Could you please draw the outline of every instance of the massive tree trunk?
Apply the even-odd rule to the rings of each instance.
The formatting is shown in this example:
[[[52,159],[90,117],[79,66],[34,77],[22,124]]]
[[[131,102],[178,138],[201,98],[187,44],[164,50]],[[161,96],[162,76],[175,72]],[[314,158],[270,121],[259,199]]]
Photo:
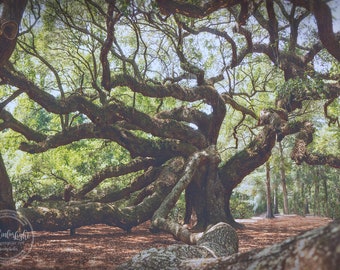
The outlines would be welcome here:
[[[12,187],[2,156],[0,152],[0,211],[3,210],[15,210],[15,203],[13,199],[12,191]],[[13,219],[1,218],[0,223],[0,227],[3,231],[7,231],[7,228],[8,229],[12,231],[16,231],[17,228],[17,224]]]
[[[222,269],[237,270],[241,269],[245,270],[256,269],[261,270],[274,269],[291,270],[295,269],[306,270],[310,269],[327,270],[337,270],[340,264],[340,221],[338,220],[324,227],[318,228],[295,237],[290,238],[280,243],[261,250],[257,249],[241,254],[237,254],[227,257],[204,259],[197,259],[184,261],[181,265],[179,269]]]
[[[15,210],[15,204],[13,198],[12,191],[12,187],[2,156],[0,152],[0,210]]]

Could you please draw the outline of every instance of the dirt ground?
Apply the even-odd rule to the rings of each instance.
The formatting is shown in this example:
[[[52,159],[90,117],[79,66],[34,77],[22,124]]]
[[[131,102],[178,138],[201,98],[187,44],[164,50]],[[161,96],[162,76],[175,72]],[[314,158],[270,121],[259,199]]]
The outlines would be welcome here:
[[[151,234],[148,229],[149,224],[145,223],[135,228],[128,234],[119,229],[104,225],[88,226],[77,229],[76,235],[70,236],[68,231],[58,232],[35,232],[33,247],[23,260],[17,263],[6,266],[0,266],[0,269],[9,269],[13,270],[18,269],[113,269],[118,265],[124,262],[142,250],[152,247],[160,247],[177,243],[170,235],[162,233],[156,234]],[[332,220],[313,216],[303,217],[292,215],[287,216],[278,216],[274,219],[267,219],[259,217],[245,220],[237,220],[245,225],[245,229],[238,230],[239,240],[239,252],[245,252],[255,248],[262,248],[308,230],[325,225]]]

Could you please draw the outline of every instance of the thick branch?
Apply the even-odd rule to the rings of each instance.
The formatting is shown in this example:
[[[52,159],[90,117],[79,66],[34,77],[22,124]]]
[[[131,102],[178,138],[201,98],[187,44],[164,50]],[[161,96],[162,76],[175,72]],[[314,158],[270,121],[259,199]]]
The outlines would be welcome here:
[[[163,13],[167,15],[178,13],[189,17],[198,18],[202,18],[207,16],[213,12],[223,8],[228,8],[243,2],[243,0],[218,1],[213,0],[209,1],[205,1],[203,5],[195,4],[188,3],[188,1],[164,0],[157,0],[158,5]]]
[[[103,86],[105,90],[110,91],[110,83],[111,79],[110,72],[110,64],[108,60],[108,55],[112,46],[114,39],[114,27],[115,23],[119,20],[120,15],[118,14],[117,14],[114,19],[114,2],[108,4],[108,10],[106,16],[107,37],[106,38],[102,47],[100,55],[100,59],[102,64],[103,71],[102,82],[102,86]]]
[[[333,23],[332,19],[333,17],[330,9],[326,2],[321,0],[314,0],[310,1],[304,0],[290,0],[294,4],[303,7],[313,13],[317,22],[319,37],[324,46],[333,57],[339,61],[340,61],[340,45],[333,31]]]
[[[25,139],[32,140],[38,142],[40,142],[46,140],[47,136],[34,130],[23,124],[14,118],[8,111],[4,110],[0,110],[0,117],[4,122],[0,124],[0,130],[2,130],[6,128],[9,128],[21,134],[27,138]]]
[[[278,59],[279,55],[278,56],[279,50],[279,46],[278,41],[279,43],[278,28],[278,22],[275,14],[273,0],[266,0],[266,7],[268,15],[268,24],[270,40],[270,46],[273,51],[274,58]]]
[[[254,170],[265,163],[269,158],[271,154],[271,151],[275,144],[276,132],[274,128],[267,124],[260,132],[252,142],[243,150],[239,152],[226,162],[219,168],[219,175],[223,185],[228,189],[236,187],[243,179],[247,175]]]
[[[131,194],[137,191],[141,190],[135,199],[133,199],[132,205],[137,205],[143,201],[147,196],[151,195],[154,191],[149,185],[156,180],[159,176],[161,172],[162,167],[151,167],[145,172],[139,176],[128,186],[122,189],[112,191],[107,194],[98,200],[102,203],[109,203],[114,202],[120,200],[124,198],[128,198]]]
[[[121,176],[132,172],[136,172],[147,168],[155,163],[155,160],[151,158],[142,158],[138,157],[140,158],[136,158],[127,164],[123,164],[116,166],[112,166],[98,172],[85,184],[83,186],[75,195],[75,197],[82,197],[99,185],[101,182],[108,178]]]
[[[95,138],[108,139],[117,143],[128,150],[133,158],[139,156],[146,157],[153,157],[157,159],[161,162],[178,155],[187,156],[198,149],[190,144],[189,144],[174,140],[165,139],[161,140],[148,139],[139,137],[128,131],[118,126],[98,127],[90,123],[88,124],[84,124],[70,128],[47,138],[37,144],[23,142],[20,146],[20,150],[31,153],[40,153],[59,146],[66,145],[79,140],[84,139]]]
[[[25,8],[26,8],[27,0],[4,0],[0,2],[0,7],[2,8],[2,12],[0,16],[0,66],[4,65],[10,57],[16,45],[16,39],[19,27]]]
[[[139,204],[135,206],[131,206],[120,209],[113,204],[98,203],[92,202],[85,203],[81,202],[72,202],[67,203],[63,202],[52,203],[48,205],[30,208],[23,208],[19,210],[31,223],[33,228],[38,231],[42,230],[53,231],[72,229],[86,225],[101,224],[106,224],[119,227],[125,230],[129,231],[132,227],[151,219],[153,214],[159,207],[162,201],[173,188],[182,172],[184,165],[184,158],[175,158],[162,166],[162,171],[157,179],[154,183],[155,186],[154,193],[146,198]]]
[[[303,126],[300,131],[296,137],[295,145],[291,154],[291,158],[298,164],[302,164],[304,162],[311,165],[328,165],[335,168],[340,168],[340,158],[333,155],[326,155],[314,153],[309,153],[307,147],[313,140],[313,134],[315,130],[313,126],[310,122],[305,122]]]
[[[207,137],[209,136],[209,132],[211,129],[211,125],[213,124],[212,117],[203,112],[200,111],[196,109],[187,107],[186,106],[182,106],[169,111],[163,111],[157,114],[156,117],[164,119],[174,119],[178,121],[184,121],[188,123],[192,123],[196,125],[202,134],[203,134]]]

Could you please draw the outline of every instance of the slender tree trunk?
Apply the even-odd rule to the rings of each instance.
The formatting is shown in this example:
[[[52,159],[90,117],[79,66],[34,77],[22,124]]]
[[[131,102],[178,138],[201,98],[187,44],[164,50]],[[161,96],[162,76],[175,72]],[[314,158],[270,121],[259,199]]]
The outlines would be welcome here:
[[[274,192],[274,214],[279,214],[278,204],[277,187],[275,187]]]
[[[304,211],[305,215],[306,215],[310,214],[309,207],[309,202],[307,196],[305,199],[305,206]]]
[[[328,204],[329,206],[328,195],[328,190],[327,181],[325,177],[322,177],[322,181],[325,195],[324,196],[324,208],[325,214],[328,218],[330,216],[329,213],[329,209]]]
[[[316,176],[314,178],[314,184],[315,188],[314,195],[314,215],[320,216],[320,211],[319,194],[320,189],[319,180],[319,171],[317,168],[316,172]]]
[[[279,142],[280,158],[280,169],[281,181],[283,196],[283,213],[285,214],[289,214],[288,198],[288,194],[286,184],[286,176],[284,162],[283,150],[281,142]]]
[[[270,167],[270,163],[268,160],[266,163],[266,188],[267,206],[267,212],[266,217],[269,218],[274,218],[274,216],[272,208],[271,192],[271,188]]]

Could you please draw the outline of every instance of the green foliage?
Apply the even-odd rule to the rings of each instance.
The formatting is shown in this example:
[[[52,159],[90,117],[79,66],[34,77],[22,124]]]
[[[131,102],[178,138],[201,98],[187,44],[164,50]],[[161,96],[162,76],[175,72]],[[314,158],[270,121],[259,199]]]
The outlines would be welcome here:
[[[230,203],[230,207],[233,217],[237,219],[244,219],[251,218],[254,214],[253,210],[253,206],[249,201],[249,196],[239,193],[234,193],[231,198]]]
[[[291,100],[293,99],[302,100],[306,99],[306,95],[309,93],[310,94],[317,94],[322,97],[324,96],[324,81],[316,77],[312,78],[302,78],[296,77],[298,78],[290,79],[282,84],[277,90],[278,99],[284,99]]]

